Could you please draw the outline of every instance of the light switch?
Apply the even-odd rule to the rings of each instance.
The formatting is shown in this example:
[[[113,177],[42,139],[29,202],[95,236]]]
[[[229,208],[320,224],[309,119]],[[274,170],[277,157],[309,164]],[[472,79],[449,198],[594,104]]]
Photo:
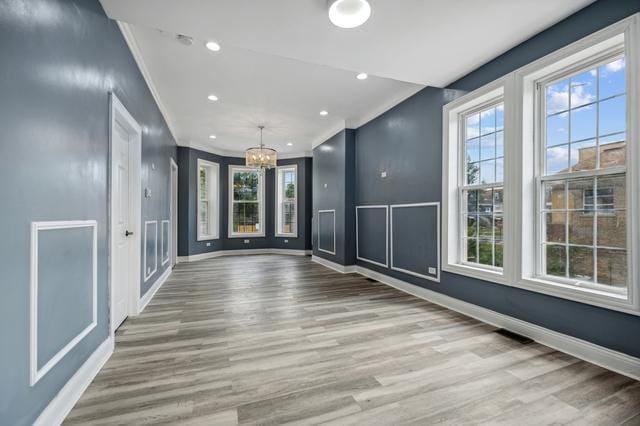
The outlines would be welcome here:
[[[286,239],[285,238],[284,243],[288,243],[289,241],[290,240]]]
[[[209,243],[208,241],[206,244],[207,247],[210,247],[211,245],[210,241]]]
[[[437,271],[438,270],[434,267],[429,267],[428,269],[428,273],[434,275],[436,275]]]
[[[250,242],[250,240],[246,239],[244,241],[245,244],[249,244]]]
[[[382,172],[381,172],[380,176],[382,177],[380,178],[385,178],[387,177],[387,173],[388,172],[384,171]]]
[[[325,189],[326,187],[327,189],[328,185],[326,183],[323,185]]]

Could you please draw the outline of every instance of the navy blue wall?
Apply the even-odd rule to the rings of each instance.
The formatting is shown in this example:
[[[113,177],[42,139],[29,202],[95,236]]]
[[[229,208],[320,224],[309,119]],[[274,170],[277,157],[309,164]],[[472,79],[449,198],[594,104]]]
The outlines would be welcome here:
[[[152,198],[142,198],[142,220],[169,220],[169,158],[176,155],[175,143],[115,22],[108,19],[97,0],[0,0],[0,51],[3,55],[0,70],[0,198],[3,206],[0,223],[0,338],[0,424],[30,425],[75,372],[109,335],[107,256],[109,113],[109,92],[113,91],[142,127],[142,186],[152,189]],[[29,272],[30,222],[54,220],[97,220],[98,240],[98,325],[48,373],[33,386],[29,386]],[[49,241],[41,248],[40,261],[46,273],[38,303],[38,312],[52,312],[57,316],[41,330],[43,344],[53,341],[58,345],[71,334],[65,327],[78,331],[79,321],[86,325],[85,287],[78,289],[76,277],[84,277],[82,267],[87,265],[74,251],[88,238],[66,231],[64,237]],[[47,292],[47,282],[60,279],[74,282]],[[141,289],[142,295],[163,271],[158,260],[158,270]]]
[[[298,174],[298,237],[275,237],[275,169],[267,170],[265,176],[265,237],[228,238],[228,165],[244,165],[246,161],[242,158],[221,156],[190,148],[178,147],[179,182],[178,213],[178,256],[187,256],[222,250],[275,248],[303,250],[311,250],[311,179],[312,159],[307,157],[278,160],[278,166],[297,164]],[[218,163],[220,167],[220,226],[218,239],[207,241],[197,241],[196,215],[197,203],[196,195],[197,163],[198,158]]]
[[[427,88],[356,130],[355,160],[352,164],[345,161],[338,137],[332,138],[314,150],[314,180],[318,192],[324,176],[355,168],[355,204],[362,205],[426,202],[440,202],[442,179],[442,106],[466,91],[475,89],[528,63],[640,10],[640,0],[601,0],[534,37],[450,85],[447,89]],[[640,358],[640,317],[617,312],[567,300],[448,273],[442,273],[440,284],[358,260],[359,265],[438,292],[535,324]],[[413,239],[402,242],[420,245],[427,244],[426,233],[415,233]],[[322,197],[314,199],[314,212],[326,202]],[[338,256],[334,259],[319,252],[322,257],[344,264]],[[359,229],[359,232],[377,232],[376,229]],[[340,238],[349,239],[353,234],[347,233]],[[387,171],[387,178],[381,178],[381,171]],[[332,199],[340,200],[340,195],[331,194]]]

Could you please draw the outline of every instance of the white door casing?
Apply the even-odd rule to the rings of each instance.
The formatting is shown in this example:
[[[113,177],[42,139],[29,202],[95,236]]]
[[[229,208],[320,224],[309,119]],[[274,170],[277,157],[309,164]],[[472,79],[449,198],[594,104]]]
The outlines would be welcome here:
[[[170,245],[171,267],[175,266],[177,259],[177,237],[178,215],[178,167],[172,157],[170,161],[171,188],[170,213],[171,226],[170,237]]]

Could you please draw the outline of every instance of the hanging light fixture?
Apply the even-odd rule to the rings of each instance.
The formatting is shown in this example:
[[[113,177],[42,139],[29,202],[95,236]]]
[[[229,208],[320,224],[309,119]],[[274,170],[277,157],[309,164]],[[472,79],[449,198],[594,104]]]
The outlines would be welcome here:
[[[264,147],[263,140],[263,131],[265,126],[258,126],[260,130],[260,146],[247,149],[246,152],[246,166],[251,167],[271,169],[277,166],[277,151],[271,148]]]
[[[355,28],[365,23],[369,18],[371,14],[371,8],[367,0],[328,0],[329,12],[328,12],[330,21],[335,25],[341,28]]]

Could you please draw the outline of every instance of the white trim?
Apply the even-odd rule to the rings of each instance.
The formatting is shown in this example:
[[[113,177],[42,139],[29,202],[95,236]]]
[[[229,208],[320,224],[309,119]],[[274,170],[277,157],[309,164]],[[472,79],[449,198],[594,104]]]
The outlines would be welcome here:
[[[361,205],[355,207],[356,223],[356,259],[377,265],[385,268],[389,266],[389,205]],[[378,262],[373,260],[362,257],[359,254],[359,222],[358,209],[374,209],[377,208],[381,208],[385,209],[385,263]]]
[[[347,130],[346,122],[342,121],[340,122],[312,140],[311,146],[313,150],[314,149],[325,142],[332,138],[344,130]]]
[[[160,255],[161,261],[161,266],[163,266],[169,262],[171,258],[171,246],[169,243],[172,237],[170,237],[171,229],[171,224],[170,220],[162,220],[160,230],[161,228],[161,257]],[[169,244],[169,249],[167,253],[167,257],[165,260],[164,256],[165,248],[165,244]],[[169,241],[165,241],[164,233],[164,229],[165,223],[167,226],[167,238]]]
[[[266,233],[265,208],[265,183],[266,175],[264,169],[258,169],[246,166],[229,164],[228,167],[228,231],[227,238],[258,238],[265,237]],[[258,191],[259,217],[259,224],[260,228],[259,232],[253,233],[233,233],[233,176],[236,171],[250,171],[257,172],[259,176]]]
[[[274,184],[275,191],[274,226],[275,224],[274,235],[275,238],[298,238],[298,217],[299,209],[298,211],[299,201],[299,177],[297,164],[285,165],[277,166],[274,174],[275,176],[275,186]],[[296,218],[295,227],[295,232],[291,233],[278,233],[278,225],[280,213],[279,209],[280,201],[279,203],[280,191],[280,182],[279,180],[280,170],[285,170],[288,169],[293,169],[295,172],[295,189],[296,193],[295,202],[295,214]]]
[[[347,265],[347,266],[336,263],[315,255],[312,255],[312,261],[334,270],[341,273],[353,273],[357,271],[357,265]]]
[[[97,220],[85,220],[83,221],[66,221],[32,222],[31,227],[30,286],[30,385],[33,386],[45,375],[90,332],[97,326]],[[92,241],[92,320],[82,331],[71,340],[40,368],[38,368],[38,261],[39,256],[38,249],[39,231],[82,228],[88,228],[93,229]]]
[[[172,268],[169,267],[162,273],[154,283],[140,299],[137,305],[137,310],[138,314],[142,313],[142,312],[155,295],[160,288],[166,281],[172,273]]]
[[[440,282],[441,257],[440,246],[441,242],[440,237],[440,202],[427,202],[425,203],[395,204],[390,206],[390,251],[391,255],[390,268],[394,270],[421,278],[437,282]],[[394,266],[393,239],[393,208],[412,208],[414,207],[436,207],[436,218],[437,222],[436,226],[437,242],[437,273],[435,277],[400,268]]]
[[[620,374],[627,376],[636,380],[640,380],[640,359],[590,342],[567,335],[509,316],[458,299],[376,272],[361,266],[356,266],[354,270],[350,269],[346,272],[354,272],[422,299],[473,318],[484,323],[500,328],[506,329],[518,334],[528,337],[541,344]],[[316,262],[322,264],[325,262]]]
[[[246,159],[246,151],[237,151],[218,148],[201,143],[190,141],[183,141],[177,140],[178,146],[186,147],[197,150],[225,157],[238,158]],[[312,157],[313,155],[312,151],[301,151],[299,152],[294,152],[286,153],[278,152],[277,157],[278,160]]]
[[[158,224],[157,220],[152,220],[150,221],[144,221],[144,228],[145,230],[144,237],[143,263],[144,267],[144,282],[148,281],[148,279],[156,273],[158,268],[158,258],[157,254],[158,242]],[[148,268],[147,261],[147,232],[149,223],[154,225],[155,234],[154,241],[155,239],[154,252],[155,262],[153,270],[147,273]]]
[[[166,108],[161,100],[159,93],[144,60],[141,50],[138,44],[130,24],[120,21],[116,21],[125,40],[140,71],[162,115],[173,138],[173,139],[177,141],[175,127],[172,122]]]
[[[110,328],[111,336],[115,332],[114,317],[112,310],[115,305],[112,278],[112,264],[115,239],[113,235],[114,229],[112,207],[113,209],[113,193],[116,189],[113,183],[114,174],[113,170],[112,140],[115,129],[116,122],[128,131],[130,136],[129,143],[129,222],[128,227],[133,231],[132,240],[129,245],[129,258],[131,262],[129,266],[129,285],[127,297],[127,310],[129,315],[137,315],[136,307],[140,296],[140,284],[141,256],[140,249],[142,240],[140,231],[141,215],[141,203],[142,185],[141,178],[142,146],[142,132],[141,127],[114,93],[110,95],[109,138],[109,188],[108,195],[109,239],[108,267]]]
[[[219,207],[221,203],[220,190],[220,167],[218,163],[199,158],[197,159],[196,178],[196,241],[209,241],[219,239],[220,218]],[[213,169],[215,174],[215,181],[207,172],[207,181],[209,186],[214,182],[215,188],[208,188],[209,217],[210,227],[215,232],[204,235],[200,233],[200,196],[201,186],[199,173],[201,167],[211,170]],[[211,209],[212,201],[215,208]]]
[[[178,175],[179,169],[177,164],[173,157],[170,157],[170,210],[171,232],[170,240],[171,244],[170,248],[171,252],[170,258],[172,268],[177,262],[177,236],[178,232],[177,227],[178,223]],[[174,176],[176,181],[175,192],[174,191],[173,180]]]
[[[318,251],[330,254],[335,256],[336,248],[336,232],[335,225],[336,221],[335,214],[335,209],[329,209],[327,210],[318,210]],[[319,217],[321,213],[333,213],[333,251],[329,251],[321,248],[320,239],[320,224],[321,222]]]
[[[363,126],[369,122],[377,118],[404,101],[417,93],[426,87],[425,85],[412,84],[404,90],[398,92],[394,92],[394,96],[387,100],[383,103],[371,110],[361,116],[349,119],[345,122],[345,128],[356,129]]]
[[[249,255],[270,254],[295,255],[296,256],[307,256],[312,254],[312,250],[286,249],[269,248],[267,249],[248,249],[226,250],[222,250],[186,256],[181,256],[177,258],[180,263],[191,262],[227,256]]]
[[[35,421],[33,426],[57,426],[61,424],[110,357],[114,350],[114,339],[110,336],[94,351],[43,410]]]

